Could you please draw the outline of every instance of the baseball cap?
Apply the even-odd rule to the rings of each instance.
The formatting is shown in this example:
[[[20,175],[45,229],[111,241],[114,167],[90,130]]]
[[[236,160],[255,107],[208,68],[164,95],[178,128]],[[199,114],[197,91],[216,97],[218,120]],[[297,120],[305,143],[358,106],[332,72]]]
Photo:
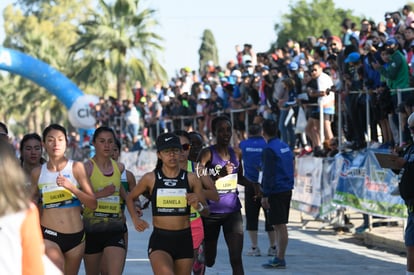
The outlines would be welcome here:
[[[206,84],[207,85],[203,85],[205,86],[203,87],[206,92],[211,92],[211,90],[212,90],[210,85]]]
[[[349,54],[347,58],[346,58],[344,62],[347,63],[352,63],[350,62],[354,63],[359,61],[360,59],[360,54],[357,52],[353,52]]]
[[[388,38],[385,43],[385,45],[389,46],[393,45],[397,45],[398,43],[398,41],[393,37],[389,38]]]
[[[179,137],[177,135],[170,133],[166,133],[159,135],[156,141],[157,152],[158,151],[164,151],[162,150],[173,148],[182,149],[182,145],[181,145]]]
[[[294,71],[298,70],[298,66],[299,67],[297,63],[293,61],[290,63],[289,62],[288,69]]]
[[[332,42],[333,42],[337,43],[342,44],[342,42],[341,38],[340,38],[337,36],[331,36],[331,38]]]
[[[242,74],[240,70],[235,69],[235,70],[232,71],[231,75],[237,77],[241,77]]]

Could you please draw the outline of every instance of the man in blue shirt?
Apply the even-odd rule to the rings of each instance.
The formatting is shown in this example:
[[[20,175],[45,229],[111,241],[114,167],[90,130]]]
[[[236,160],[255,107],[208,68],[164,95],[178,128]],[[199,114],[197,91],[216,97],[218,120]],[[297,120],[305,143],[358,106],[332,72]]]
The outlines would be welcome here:
[[[251,242],[251,249],[247,252],[246,256],[261,256],[260,248],[258,246],[258,224],[260,209],[262,208],[261,203],[261,198],[260,185],[262,169],[262,154],[263,148],[267,146],[266,140],[262,136],[262,127],[258,124],[251,124],[248,129],[249,138],[240,142],[239,147],[242,153],[243,168],[245,177],[251,184],[245,186],[245,202],[246,224],[246,231],[248,232]],[[264,210],[265,220],[265,229],[268,234],[269,242],[268,256],[276,256],[275,232],[272,226],[268,223],[267,212]]]
[[[262,187],[263,193],[262,204],[263,208],[268,209],[269,224],[272,224],[276,232],[277,240],[277,255],[267,263],[261,265],[265,268],[286,268],[285,255],[288,242],[288,237],[287,226],[289,215],[290,205],[294,183],[294,156],[289,146],[276,137],[277,131],[277,125],[275,121],[267,119],[263,123],[263,135],[267,142],[267,147],[265,147],[262,154],[263,170]]]

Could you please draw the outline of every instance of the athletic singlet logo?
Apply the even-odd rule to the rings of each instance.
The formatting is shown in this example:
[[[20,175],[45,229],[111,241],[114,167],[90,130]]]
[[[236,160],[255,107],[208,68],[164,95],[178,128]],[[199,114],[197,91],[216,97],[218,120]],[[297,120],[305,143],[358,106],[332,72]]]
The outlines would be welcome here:
[[[158,172],[157,175],[158,179],[163,181],[165,186],[172,187],[176,186],[178,181],[177,179],[162,178],[162,177]],[[185,174],[186,175],[184,172],[180,178],[182,180],[186,179],[185,178]]]
[[[163,179],[164,185],[169,187],[173,187],[177,185],[177,180],[175,179]]]

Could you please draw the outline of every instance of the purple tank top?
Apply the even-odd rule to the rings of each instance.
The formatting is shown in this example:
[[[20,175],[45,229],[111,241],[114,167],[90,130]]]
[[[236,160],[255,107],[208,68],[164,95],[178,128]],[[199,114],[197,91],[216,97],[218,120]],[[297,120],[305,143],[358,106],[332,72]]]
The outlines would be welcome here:
[[[233,149],[229,147],[230,158],[230,162],[234,165],[233,174],[227,176],[227,177],[216,180],[215,183],[220,199],[218,202],[208,200],[210,211],[212,213],[232,213],[237,211],[241,209],[241,204],[238,195],[237,184],[237,180],[235,183],[235,179],[237,179],[237,174],[239,166],[239,162],[237,158]],[[208,168],[218,171],[222,168],[227,164],[228,160],[223,160],[220,156],[216,150],[214,145],[210,147],[211,157],[211,161]],[[222,181],[228,179],[224,183]]]

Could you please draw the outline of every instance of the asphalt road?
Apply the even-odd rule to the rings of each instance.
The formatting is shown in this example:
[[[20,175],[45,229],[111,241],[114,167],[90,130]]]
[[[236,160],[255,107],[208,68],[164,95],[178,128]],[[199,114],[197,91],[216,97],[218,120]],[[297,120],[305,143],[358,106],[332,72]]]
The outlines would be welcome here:
[[[244,256],[250,245],[247,234],[245,234],[244,242],[245,246],[243,259],[245,274],[259,274],[263,275],[279,273],[290,274],[405,274],[405,257],[397,254],[375,249],[368,248],[351,234],[338,235],[332,230],[328,229],[319,231],[317,227],[310,226],[302,230],[302,225],[298,219],[298,212],[292,209],[291,217],[292,222],[288,225],[290,238],[286,255],[287,268],[283,270],[265,270],[260,265],[271,258],[266,256],[254,257]],[[134,231],[132,226],[128,221],[129,231],[129,247],[124,274],[153,274],[146,252],[148,241],[152,228],[141,233]],[[213,267],[207,269],[206,274],[218,274],[223,275],[232,274],[231,268],[228,259],[227,247],[221,233],[216,262]],[[259,246],[262,252],[267,251],[268,246],[267,235],[264,231],[264,225],[261,220],[259,231]],[[151,212],[147,209],[144,214],[144,219],[151,222]],[[82,266],[79,274],[85,274]]]

